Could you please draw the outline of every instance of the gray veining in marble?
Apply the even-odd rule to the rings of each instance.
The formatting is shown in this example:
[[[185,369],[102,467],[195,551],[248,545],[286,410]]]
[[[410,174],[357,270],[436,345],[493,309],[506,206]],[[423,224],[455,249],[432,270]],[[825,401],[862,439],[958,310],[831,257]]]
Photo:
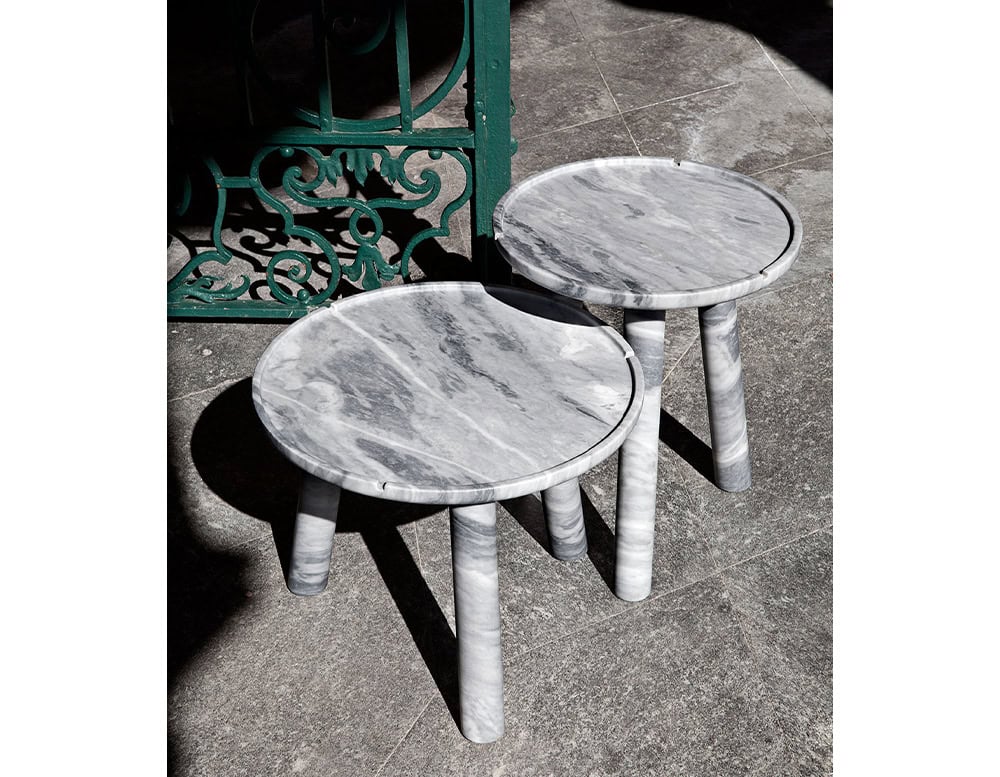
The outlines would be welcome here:
[[[317,594],[325,590],[328,581],[341,489],[337,486],[305,473],[299,496],[288,577],[288,587],[294,593],[307,596]]]
[[[555,558],[565,561],[575,560],[583,557],[587,552],[587,541],[579,482],[574,478],[564,483],[555,485],[542,492],[542,500],[552,553]]]
[[[572,479],[612,453],[632,428],[641,406],[641,374],[632,350],[616,332],[585,311],[538,294],[514,289],[487,289],[474,283],[425,283],[385,289],[353,297],[306,316],[275,339],[260,360],[253,381],[254,404],[273,441],[295,464],[318,477],[356,492],[399,501],[444,504],[478,504],[522,495]]]
[[[745,407],[743,370],[740,352],[737,306],[735,300],[698,309],[712,445],[712,453],[716,485],[724,491],[737,492],[748,489],[751,484],[751,467]]]
[[[733,299],[764,287],[785,272],[797,256],[802,238],[801,224],[793,206],[779,194],[745,175],[699,163],[661,158],[621,157],[589,160],[560,166],[529,178],[511,189],[499,202],[493,217],[498,249],[515,269],[541,286],[574,298],[644,310],[704,306]]]
[[[496,540],[496,504],[453,506],[450,512],[456,627],[458,646],[460,726],[464,736],[476,743],[494,742],[504,733],[503,692],[503,671],[501,653],[501,627]]]
[[[656,504],[660,414],[665,322],[665,312],[625,309],[624,314],[624,329],[626,338],[639,358],[645,380],[643,406],[637,423],[619,452],[616,537],[615,594],[626,601],[638,601],[647,597],[651,590]]]
[[[497,244],[508,262],[532,282],[575,299],[625,307],[625,335],[639,358],[646,379],[643,412],[619,455],[615,593],[624,600],[639,601],[651,591],[661,384],[663,378],[664,310],[698,306],[716,484],[723,491],[742,491],[750,487],[750,461],[735,299],[771,284],[794,263],[802,243],[802,226],[795,208],[778,193],[740,173],[704,164],[663,158],[613,157],[561,165],[531,177],[513,187],[500,201],[493,215]]]

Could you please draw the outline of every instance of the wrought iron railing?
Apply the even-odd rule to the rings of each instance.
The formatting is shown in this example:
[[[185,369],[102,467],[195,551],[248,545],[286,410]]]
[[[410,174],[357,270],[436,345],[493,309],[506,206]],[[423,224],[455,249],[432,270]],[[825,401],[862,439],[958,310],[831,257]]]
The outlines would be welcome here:
[[[306,73],[274,73],[291,58],[280,53],[269,62],[261,51],[282,35],[262,39],[260,21],[266,10],[265,0],[234,0],[230,19],[235,65],[229,72],[238,87],[241,122],[217,124],[203,121],[204,109],[170,117],[171,172],[177,176],[170,217],[168,317],[295,318],[339,295],[372,288],[410,274],[411,257],[423,241],[450,235],[457,210],[470,203],[472,256],[480,276],[491,271],[492,208],[510,185],[510,158],[515,146],[510,134],[509,7],[507,0],[367,0],[305,0],[295,13],[285,2],[275,18],[300,31],[309,28],[310,67]],[[412,46],[438,46],[454,56],[439,82],[422,96],[414,94]],[[391,110],[373,118],[367,102],[381,105],[365,68],[373,62],[395,65]],[[420,121],[465,88],[463,116],[452,126]],[[432,218],[411,219],[411,234],[389,236],[388,224],[420,211],[432,212]],[[461,31],[453,42],[436,38],[448,26],[437,21],[450,11]],[[415,38],[414,19],[432,36]],[[313,92],[311,101],[302,97],[303,88]]]

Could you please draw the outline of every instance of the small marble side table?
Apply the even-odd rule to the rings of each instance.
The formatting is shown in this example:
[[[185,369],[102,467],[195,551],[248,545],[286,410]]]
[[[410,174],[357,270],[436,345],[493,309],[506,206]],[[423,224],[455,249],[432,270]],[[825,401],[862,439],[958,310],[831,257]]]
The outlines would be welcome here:
[[[787,270],[799,253],[802,236],[801,220],[787,199],[749,177],[710,165],[664,158],[624,157],[587,160],[557,167],[524,180],[502,197],[493,215],[498,250],[517,271],[540,286],[575,299],[624,307],[624,335],[639,357],[645,377],[644,405],[640,418],[620,453],[617,501],[615,592],[622,600],[643,600],[651,590],[665,314],[667,309],[698,307],[716,486],[730,492],[750,487],[750,463],[735,299],[769,285]]]
[[[390,500],[449,505],[459,666],[460,730],[474,742],[494,742],[504,731],[495,502],[541,490],[554,555],[562,559],[580,556],[587,549],[577,476],[614,453],[632,429],[642,406],[643,377],[634,351],[618,333],[583,310],[532,292],[467,283],[422,283],[366,292],[310,314],[280,334],[262,355],[253,377],[253,398],[259,416],[276,446],[306,473],[299,501],[288,584],[293,593],[318,594],[327,584],[341,488]]]

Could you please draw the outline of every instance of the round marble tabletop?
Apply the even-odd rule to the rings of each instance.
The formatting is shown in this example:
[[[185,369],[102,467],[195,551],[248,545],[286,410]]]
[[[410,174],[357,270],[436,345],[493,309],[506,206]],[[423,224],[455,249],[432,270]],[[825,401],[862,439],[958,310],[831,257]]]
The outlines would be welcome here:
[[[307,315],[277,337],[261,357],[252,380],[255,407],[273,441],[288,458],[311,474],[352,491],[398,501],[456,505],[485,503],[538,491],[580,475],[615,451],[633,427],[642,403],[642,373],[632,349],[618,333],[584,311],[533,292],[468,283],[419,283],[359,294]]]
[[[731,300],[764,287],[785,272],[799,252],[803,230],[795,209],[785,198],[747,176],[705,164],[661,158],[623,157],[588,160],[560,166],[530,177],[511,189],[499,202],[494,213],[494,230],[499,251],[516,270],[537,284],[572,298],[636,309],[662,309],[705,306]]]

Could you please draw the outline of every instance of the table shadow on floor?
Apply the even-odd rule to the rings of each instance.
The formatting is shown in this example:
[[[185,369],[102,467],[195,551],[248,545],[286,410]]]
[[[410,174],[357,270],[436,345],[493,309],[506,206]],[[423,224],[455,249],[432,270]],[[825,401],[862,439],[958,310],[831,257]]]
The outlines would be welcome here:
[[[590,499],[585,490],[581,489],[581,499],[587,542],[587,556],[602,579],[613,593],[614,587],[615,536],[608,525]],[[542,501],[535,494],[512,499],[504,500],[501,504],[514,519],[547,553],[551,553],[551,544],[548,531],[546,526]]]
[[[705,479],[714,484],[715,478],[711,447],[704,442],[697,436],[661,407],[659,427],[659,435],[660,441],[672,450]]]
[[[202,412],[192,434],[191,451],[195,466],[204,483],[221,499],[243,513],[269,524],[283,576],[287,579],[301,471],[283,457],[272,444],[258,418],[251,397],[251,378],[247,378],[226,389]],[[424,661],[453,717],[458,723],[457,662],[457,639],[399,531],[400,526],[441,512],[442,506],[405,504],[376,499],[344,491],[341,499],[336,533],[359,532]]]

